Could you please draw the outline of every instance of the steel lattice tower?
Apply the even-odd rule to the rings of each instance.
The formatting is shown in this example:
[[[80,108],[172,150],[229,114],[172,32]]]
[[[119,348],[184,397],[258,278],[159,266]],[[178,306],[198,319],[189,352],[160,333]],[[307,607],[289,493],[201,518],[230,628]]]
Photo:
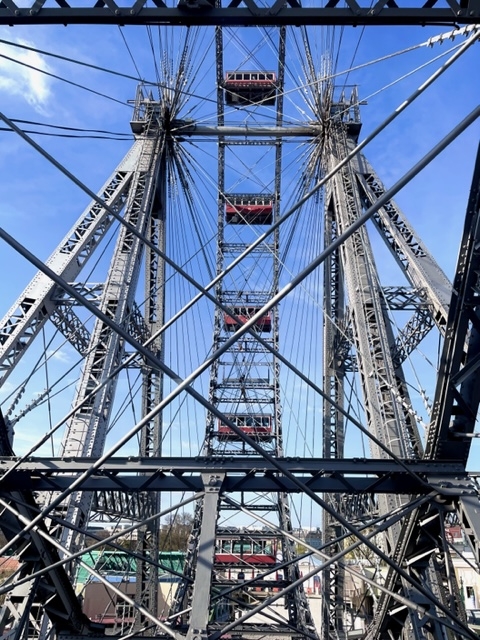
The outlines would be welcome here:
[[[455,281],[452,286],[393,199],[402,184],[386,189],[358,145],[361,127],[357,90],[347,96],[325,83],[313,100],[315,121],[285,125],[284,106],[287,29],[284,25],[269,32],[277,66],[229,70],[222,27],[215,27],[216,123],[210,126],[183,116],[180,86],[189,66],[186,51],[170,85],[159,88],[159,99],[140,85],[131,122],[135,143],[90,205],[45,264],[2,231],[1,236],[40,270],[0,323],[0,370],[3,382],[23,364],[47,325],[53,325],[80,354],[82,365],[58,456],[14,456],[21,390],[0,416],[2,466],[0,526],[9,548],[21,559],[20,569],[5,582],[0,630],[6,638],[104,637],[105,626],[88,618],[74,589],[79,566],[90,572],[129,615],[113,631],[121,637],[161,636],[192,640],[240,637],[347,639],[361,616],[368,640],[388,638],[428,640],[472,637],[453,567],[446,526],[460,524],[479,565],[478,487],[465,469],[480,399],[478,306],[480,159],[476,163]],[[188,232],[182,254],[169,240],[168,230],[179,210],[169,206],[180,184],[189,203],[195,198],[185,140],[210,141],[213,136],[216,148],[214,272],[196,272]],[[282,303],[323,265],[323,374],[307,376],[282,349]],[[136,563],[135,591],[128,594],[83,560],[91,514],[130,519],[138,536],[129,553]],[[283,369],[323,399],[323,457],[290,457],[284,438]],[[437,330],[444,345],[426,438],[420,436],[404,363],[431,330]],[[283,285],[282,231],[303,214],[301,206],[323,187],[323,202],[315,201],[315,212],[323,218],[323,248]],[[205,427],[197,453],[164,454],[166,414],[170,407],[187,422],[181,407],[190,401],[202,409]],[[182,573],[159,561],[160,519],[190,504],[193,522]],[[285,139],[309,140],[310,154],[293,207],[283,205]],[[186,346],[172,340],[169,329],[177,325],[194,335],[209,312],[214,344],[191,367],[177,368]],[[120,373],[138,374],[139,410],[123,435],[110,442],[116,396],[133,396],[133,385],[124,388]],[[319,550],[297,537],[291,512],[297,496],[310,499],[324,536]],[[407,284],[386,287],[381,281],[370,234],[373,228],[389,250]],[[370,456],[346,460],[344,442],[347,423],[358,429],[369,439]],[[109,237],[111,248],[103,282],[84,281],[85,266]],[[169,614],[158,610],[158,573],[165,570],[178,584]],[[304,586],[315,574],[322,577],[321,621],[315,628]],[[414,174],[480,115],[478,108],[407,175]],[[357,383],[363,397],[363,415],[353,416],[346,391]],[[346,590],[347,578],[367,584],[358,603]],[[247,177],[226,168],[227,153],[250,172]],[[138,436],[138,454],[117,456],[133,436]],[[298,555],[317,558],[308,575],[302,575]],[[186,288],[170,298],[170,284],[178,278]],[[403,328],[398,329],[397,311],[412,314]],[[255,153],[270,155],[271,162],[254,163]],[[359,562],[359,551],[371,554],[369,567]],[[307,74],[315,75],[313,60],[307,55]],[[118,550],[118,533],[106,542]],[[273,107],[266,121],[264,107]],[[207,241],[197,253],[210,250]]]

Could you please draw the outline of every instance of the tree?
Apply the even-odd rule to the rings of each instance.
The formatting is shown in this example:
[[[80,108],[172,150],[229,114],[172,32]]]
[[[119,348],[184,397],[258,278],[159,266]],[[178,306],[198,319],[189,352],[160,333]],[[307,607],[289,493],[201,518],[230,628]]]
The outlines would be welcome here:
[[[161,527],[159,543],[160,551],[186,551],[188,541],[193,525],[193,516],[188,513],[183,513],[172,515],[167,518],[166,524]]]

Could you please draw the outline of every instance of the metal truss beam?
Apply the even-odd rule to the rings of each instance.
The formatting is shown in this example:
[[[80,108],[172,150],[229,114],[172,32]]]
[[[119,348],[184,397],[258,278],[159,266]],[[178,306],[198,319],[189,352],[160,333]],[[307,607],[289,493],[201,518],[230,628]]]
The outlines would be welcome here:
[[[50,317],[51,322],[56,326],[75,349],[83,356],[87,354],[90,340],[90,333],[83,323],[73,310],[72,304],[66,303],[58,303],[54,309]]]
[[[68,2],[56,0],[57,7],[46,6],[46,0],[38,0],[26,6],[10,0],[3,0],[0,4],[0,25],[41,24],[115,24],[119,25],[148,24],[232,26],[287,25],[387,25],[443,25],[474,24],[480,20],[480,4],[478,0],[451,0],[447,2],[443,0],[426,1],[420,6],[414,2],[400,8],[395,0],[380,0],[372,5],[368,2],[359,3],[354,0],[347,0],[346,6],[340,6],[340,0],[329,0],[324,6],[302,7],[297,0],[290,0],[287,7],[283,1],[271,1],[268,6],[258,4],[252,0],[243,3],[233,0],[215,8],[213,0],[179,0],[177,7],[169,7],[161,0],[154,0],[155,7],[147,7],[146,0],[133,1],[126,6],[117,4],[112,0],[96,2],[91,0],[89,7],[82,2]]]
[[[79,635],[88,635],[92,631],[100,631],[102,626],[91,622],[83,613],[81,606],[64,568],[58,565],[60,558],[57,550],[43,536],[47,531],[47,524],[43,521],[26,537],[22,535],[25,517],[28,521],[38,513],[36,498],[32,492],[15,490],[4,497],[0,520],[0,528],[5,538],[12,542],[12,548],[22,564],[20,571],[13,578],[13,583],[39,569],[56,566],[30,585],[18,591],[15,598],[11,598],[0,608],[0,632],[3,636],[12,615],[17,621],[22,620],[25,626],[35,628],[45,611],[55,625],[58,631],[72,630]],[[0,411],[0,453],[11,455],[12,451],[5,421]],[[16,634],[10,638],[18,638]]]
[[[220,458],[150,458],[115,458],[104,464],[98,473],[92,475],[81,485],[84,491],[118,491],[123,492],[156,491],[203,491],[202,474],[226,473],[222,490],[229,492],[253,491],[266,492],[300,492],[300,488],[287,477],[279,476],[277,467],[264,459],[258,469],[252,468],[252,457],[240,457],[230,460],[227,467]],[[462,466],[456,463],[425,461],[405,461],[406,469],[395,461],[362,459],[316,459],[286,460],[280,461],[286,475],[295,474],[299,481],[316,492],[367,493],[381,493],[424,494],[436,491],[442,495],[451,497],[477,495],[476,488],[465,473]],[[47,461],[33,458],[12,469],[16,463],[14,458],[1,458],[0,466],[5,477],[0,477],[2,488],[5,492],[16,489],[51,491],[65,491],[79,474],[91,468],[92,458],[74,459],[53,458]],[[104,497],[104,504],[110,502]]]
[[[365,230],[361,229],[346,242],[340,250],[352,320],[352,327],[369,428],[398,455],[420,458],[424,452],[415,423],[404,409],[411,405],[401,366],[394,364],[390,349],[394,339],[394,333],[384,300],[378,297],[377,284],[379,280],[372,257],[370,245]],[[437,510],[434,515],[436,521],[431,525],[433,542],[421,535],[411,535],[416,529],[416,516],[407,518],[407,525],[391,527],[385,534],[384,543],[392,561],[387,578],[387,591],[383,592],[375,616],[371,638],[389,637],[401,638],[397,628],[406,629],[406,637],[419,640],[447,638],[444,621],[446,609],[444,582],[444,567],[431,556],[439,546],[437,542],[441,519]],[[446,324],[450,287],[448,281],[425,249],[392,200],[386,200],[374,215],[374,220],[411,286],[419,290],[424,290],[430,313],[440,328]],[[385,197],[385,189],[364,157],[360,154],[351,165],[335,176],[329,196],[341,230],[360,217],[361,207],[368,208],[380,197]],[[349,121],[345,128],[338,131],[349,135],[334,137],[335,152],[344,157],[355,142],[356,131]],[[387,513],[402,504],[405,498],[401,490],[390,495],[382,495],[378,492],[378,509],[380,513]],[[421,612],[431,606],[426,592],[412,587],[412,579],[427,586],[435,598],[434,617],[426,622]],[[415,603],[416,607],[388,607],[392,593],[399,593]],[[429,553],[418,558],[416,547],[429,548]],[[461,609],[455,605],[451,611],[456,613]],[[415,568],[403,562],[405,557]],[[372,452],[375,456],[381,453],[373,448]],[[346,148],[342,153],[342,143]]]
[[[58,552],[41,534],[48,532],[46,524],[42,523],[35,528],[26,539],[21,535],[24,524],[22,517],[30,521],[39,511],[32,492],[11,492],[6,499],[4,508],[1,515],[1,527],[4,535],[10,539],[20,536],[18,541],[13,546],[15,553],[22,563],[21,571],[14,578],[20,579],[39,569],[55,565],[57,566],[32,584],[33,588],[21,589],[6,604],[0,617],[0,632],[3,634],[12,614],[18,621],[18,616],[24,617],[25,622],[36,627],[45,611],[58,631],[73,630],[80,635],[88,635],[92,629],[101,630],[102,625],[95,625],[83,614],[82,609],[66,571],[57,565],[60,559]],[[21,517],[17,517],[8,511],[10,506],[19,512]]]
[[[464,501],[467,506],[478,499],[478,489],[471,483],[462,463],[451,464],[434,460],[398,464],[387,459],[374,461],[354,460],[347,464],[343,459],[306,461],[301,462],[274,458],[257,447],[256,451],[263,456],[261,461],[253,462],[251,457],[244,460],[236,458],[172,459],[150,457],[155,448],[152,441],[142,448],[142,454],[149,458],[124,459],[123,464],[115,466],[118,460],[112,458],[99,469],[97,475],[92,471],[102,461],[96,449],[88,459],[69,458],[56,461],[47,461],[44,469],[39,470],[39,461],[33,459],[19,465],[18,469],[12,469],[13,458],[0,459],[0,479],[5,491],[38,491],[72,493],[71,486],[76,491],[103,491],[105,499],[129,492],[137,497],[149,491],[197,491],[207,488],[205,478],[222,478],[221,491],[230,493],[256,491],[287,494],[302,491],[315,500],[314,492],[341,493],[346,496],[359,495],[368,499],[373,494],[439,494],[442,499]],[[204,503],[209,505],[203,512],[198,541],[203,554],[199,555],[201,568],[197,570],[192,619],[188,637],[194,640],[198,628],[201,636],[205,635],[208,621],[208,606],[204,578],[211,575],[214,561],[213,550],[214,516],[220,496],[210,496]],[[132,331],[131,339],[141,341],[145,319],[139,313]],[[244,636],[265,635],[265,627],[256,629],[239,625],[237,631],[244,631]],[[161,406],[160,397],[152,394],[152,405]],[[290,514],[284,513],[281,520],[284,531]],[[409,599],[410,592],[404,582],[405,600]],[[85,482],[80,485],[78,475],[86,474]],[[34,524],[35,514],[29,515],[28,520]],[[71,456],[77,455],[72,448],[66,451]],[[348,188],[355,181],[348,175]],[[213,633],[214,638],[220,637],[221,629]],[[473,508],[469,513],[469,523],[473,520]],[[221,492],[217,487],[210,487],[210,491]],[[0,11],[8,4],[0,2]],[[388,351],[389,340],[383,340]],[[414,603],[424,602],[412,597]],[[369,266],[366,260],[360,267]],[[364,506],[358,509],[365,514]],[[389,0],[389,10],[394,3]],[[1,477],[2,467],[6,473]],[[286,503],[280,506],[286,510]],[[399,560],[398,567],[404,566]]]
[[[445,329],[445,339],[430,426],[427,436],[425,458],[438,461],[448,458],[465,466],[472,439],[468,437],[473,432],[479,401],[478,363],[480,350],[478,327],[478,273],[480,256],[478,251],[480,203],[480,151],[479,147],[467,210],[465,225],[453,287],[448,319]],[[445,556],[440,544],[444,515],[433,506],[421,510],[404,523],[401,537],[393,556],[399,564],[407,566],[412,575],[432,575],[435,558]],[[477,560],[479,556],[480,523],[478,519],[478,496],[465,497],[460,496],[454,505]],[[383,594],[378,606],[374,622],[367,636],[368,640],[379,637],[387,627],[391,629],[395,617],[403,627],[404,615],[391,616],[396,604]],[[450,607],[462,616],[463,605],[455,587]],[[392,591],[398,591],[399,579],[391,570],[386,579],[386,585]],[[429,523],[430,534],[425,538],[425,523]],[[437,583],[434,587],[441,592],[441,586]]]
[[[402,364],[415,349],[434,326],[434,322],[428,309],[419,307],[414,313],[405,326],[398,334],[393,345],[391,345],[391,351],[393,364],[397,368]]]
[[[382,288],[382,293],[387,307],[391,310],[416,310],[420,305],[426,306],[425,295],[424,291],[413,287],[397,286],[386,286]]]
[[[125,325],[131,317],[131,313],[134,308],[134,291],[138,278],[143,247],[136,237],[124,226],[121,230],[115,249],[115,253],[100,303],[100,309],[107,317],[112,318],[120,325]],[[109,413],[115,390],[115,382],[111,380],[96,398],[83,402],[81,411],[72,420],[64,437],[62,448],[63,454],[73,456],[81,452],[84,456],[87,451],[95,455],[103,449]],[[109,379],[112,370],[116,369],[121,361],[123,352],[123,343],[119,335],[110,331],[101,320],[97,320],[91,336],[89,351],[78,387],[76,405],[83,401],[101,380]],[[156,166],[152,160],[156,157],[159,140],[154,136],[142,140],[142,150],[137,159],[137,165],[128,195],[125,218],[127,222],[141,233],[145,230],[155,190]],[[150,334],[138,326],[142,319],[138,312],[133,314],[133,329],[143,340]],[[130,283],[122,296],[118,296],[118,291],[125,282]]]
[[[411,285],[422,298],[422,307],[428,306],[431,311],[431,316],[440,331],[443,332],[446,324],[451,293],[451,285],[448,279],[416,233],[395,202],[392,200],[385,203],[373,216],[372,220],[400,268]],[[370,206],[385,193],[385,187],[364,155],[360,155],[356,175],[361,196],[365,207]]]
[[[466,463],[471,443],[470,436],[474,430],[480,399],[480,311],[478,277],[480,266],[480,145],[479,147],[467,209],[464,231],[454,280],[448,320],[448,330],[444,344],[431,418],[431,426],[427,434],[426,457],[437,459],[455,459]]]
[[[127,493],[124,491],[113,491],[97,491],[93,493],[92,508],[92,512],[99,514],[106,514],[110,517],[116,517],[125,518],[131,520],[140,520],[153,516],[154,512],[153,506],[151,501],[146,502],[143,493]]]
[[[205,490],[204,502],[202,512],[202,521],[197,541],[195,582],[193,588],[190,621],[188,631],[186,635],[187,640],[206,640],[208,636],[207,626],[209,618],[212,574],[214,565],[215,543],[215,528],[217,517],[218,505],[224,474],[215,474],[207,473],[201,477]]]
[[[365,458],[361,457],[334,459],[336,458],[292,458],[286,457],[278,460],[284,470],[294,473],[315,474],[322,473],[329,474],[336,473],[356,475],[404,473],[420,476],[424,474],[454,476],[466,471],[461,463],[447,460],[443,461],[404,459],[400,464],[394,460]],[[141,472],[152,473],[174,473],[182,474],[200,472],[206,473],[217,472],[226,467],[230,473],[268,473],[279,470],[277,466],[265,458],[261,460],[261,466],[252,469],[252,459],[248,457],[237,457],[229,459],[227,465],[221,456],[204,457],[200,456],[190,457],[111,457],[103,463],[98,473],[127,473],[136,474]],[[20,473],[52,475],[68,473],[75,475],[88,470],[96,461],[94,457],[76,457],[72,458],[58,457],[31,457],[21,462],[16,471],[9,470],[18,464],[17,457],[0,457],[0,479],[2,483],[8,479],[2,477],[4,473]]]
[[[66,299],[62,299],[58,287],[45,273],[38,272],[13,306],[0,322],[0,382],[4,383],[14,367],[24,354],[46,322],[60,304],[66,305]],[[94,202],[89,205],[80,218],[45,264],[57,274],[67,281],[72,281],[76,278],[108,230],[115,217],[98,202]],[[101,190],[99,196],[111,210],[118,212],[123,208],[135,166],[142,144],[137,141],[119,166]],[[65,325],[63,319],[56,324]],[[82,339],[80,349],[84,347]],[[84,292],[83,286],[80,290]]]
[[[339,252],[335,251],[326,261],[324,273],[324,324],[323,329],[324,341],[323,386],[332,402],[323,402],[323,456],[330,459],[338,460],[344,457],[345,417],[337,408],[338,404],[343,408],[346,359],[351,352],[351,345],[345,320],[345,306],[343,272]],[[326,569],[323,576],[324,594],[322,605],[322,621],[321,634],[322,640],[328,640],[334,631],[340,640],[345,637],[344,631],[343,606],[345,583],[344,569],[338,564],[334,563]],[[330,548],[329,555],[333,556],[342,550],[343,543],[339,541],[341,528],[333,515],[324,512],[322,530],[324,540],[338,539]],[[327,246],[338,237],[338,222],[335,217],[333,207],[329,207],[325,212],[325,245]],[[336,511],[342,503],[342,495],[331,493],[327,496],[330,504]]]
[[[145,248],[145,274],[144,281],[145,303],[144,315],[135,303],[136,320],[140,330],[137,340],[144,343],[159,332],[165,321],[165,261],[160,259],[157,253],[150,245]],[[144,559],[136,561],[136,599],[143,602],[146,609],[156,617],[158,616],[158,568],[152,560],[156,559],[160,545],[158,520],[153,520],[139,528],[137,536],[137,551]],[[165,217],[166,203],[166,156],[163,150],[159,163],[159,179],[156,187],[151,214],[147,226],[147,236],[154,247],[164,253],[166,249]],[[163,372],[145,365],[142,369],[142,416],[151,415],[153,409],[163,397]],[[144,457],[161,456],[163,424],[161,412],[153,416],[142,431],[140,441],[140,455]],[[160,512],[160,495],[151,493],[137,496],[144,510],[140,514],[143,521],[153,512]],[[164,338],[161,336],[153,340],[152,346],[160,359],[164,360]],[[137,614],[135,628],[140,629],[148,622],[145,616]]]

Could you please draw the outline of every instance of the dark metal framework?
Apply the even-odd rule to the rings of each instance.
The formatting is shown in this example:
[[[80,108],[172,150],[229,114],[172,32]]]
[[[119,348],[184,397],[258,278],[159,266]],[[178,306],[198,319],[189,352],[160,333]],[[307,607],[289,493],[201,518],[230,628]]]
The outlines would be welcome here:
[[[281,462],[284,469],[319,493],[335,492],[350,493],[400,493],[404,488],[407,493],[424,495],[433,490],[440,490],[447,495],[475,495],[475,490],[471,479],[460,462],[414,461],[397,462],[390,460],[344,459],[328,458],[293,460],[286,459]],[[224,462],[215,457],[177,458],[166,457],[156,458],[116,458],[102,465],[102,469],[83,480],[79,487],[86,491],[117,491],[119,498],[122,491],[203,491],[202,474],[218,474],[223,468]],[[62,491],[67,489],[75,478],[89,469],[91,465],[90,458],[67,460],[61,458],[45,459],[30,458],[17,469],[15,461],[4,456],[0,461],[3,475],[8,474],[2,481],[2,487],[6,490]],[[286,477],[272,477],[276,467],[264,459],[261,469],[252,469],[252,458],[238,456],[229,463],[223,486],[226,492],[235,489],[239,491],[266,492],[275,490],[296,493],[302,491],[301,487]]]
[[[325,271],[325,364],[324,383],[331,402],[325,404],[324,450],[327,456],[342,457],[343,420],[338,411],[344,404],[345,359],[336,351],[345,330],[345,302],[347,298],[352,347],[356,354],[354,369],[359,373],[370,431],[398,457],[412,459],[439,458],[424,451],[410,408],[411,404],[400,358],[392,359],[392,348],[395,344],[390,316],[378,285],[379,279],[365,227],[361,227],[330,256],[329,268]],[[390,593],[411,593],[410,577],[429,585],[437,600],[464,622],[465,616],[457,587],[446,578],[449,571],[446,550],[441,545],[444,508],[428,504],[405,518],[403,523],[391,528],[385,534],[384,547],[395,562],[408,567],[404,576],[391,565],[386,580],[387,591],[382,593],[367,638],[379,638],[387,632],[398,638],[404,632],[416,638],[448,638],[449,630],[444,624],[444,609],[427,622],[416,612],[393,602]],[[413,290],[422,291],[430,319],[427,328],[434,324],[447,335],[454,316],[460,312],[454,300],[448,312],[449,282],[391,199],[374,214],[375,223]],[[335,175],[327,191],[326,224],[326,241],[329,245],[386,191],[364,157],[360,154]],[[427,440],[441,448],[445,437],[448,441],[448,456],[459,447],[458,461],[465,464],[470,441],[459,436],[471,433],[474,424],[467,419],[475,416],[478,408],[478,385],[470,378],[472,386],[461,413],[459,434],[452,438],[451,411],[448,430],[439,438],[440,425],[437,419],[432,420]],[[330,169],[356,146],[358,133],[358,116],[346,100],[332,106],[332,149]],[[336,632],[343,636],[344,574],[337,566],[326,573],[327,595],[324,603],[324,638]],[[379,514],[394,511],[405,504],[405,495],[378,496],[377,507]],[[468,327],[464,325],[462,334],[455,331],[457,350],[457,367],[469,357],[465,339]],[[411,321],[402,334],[415,344],[425,336],[425,326]],[[329,514],[324,522],[325,536],[337,537],[342,530],[336,517]],[[452,383],[441,374],[438,381],[437,394],[449,387],[451,400],[460,396],[452,389]],[[431,605],[425,594],[417,591],[413,598],[423,611]],[[340,497],[334,494],[328,498],[335,512],[344,510]],[[435,524],[427,535],[419,523],[432,518]],[[475,340],[474,313],[469,312],[471,340]],[[372,455],[382,458],[386,453],[371,442]],[[456,365],[449,354],[443,358],[448,367]],[[356,510],[356,518],[362,518],[362,506]],[[475,175],[472,199],[478,188]],[[444,349],[448,350],[451,339],[446,338]],[[468,303],[462,315],[466,323]],[[451,508],[456,502],[447,501]]]
[[[341,6],[340,0],[330,0],[322,6],[303,6],[296,0],[270,2],[268,6],[257,4],[254,0],[226,2],[219,6],[211,0],[180,0],[176,6],[169,6],[161,0],[154,0],[155,7],[146,7],[146,0],[139,0],[127,6],[110,1],[92,2],[90,6],[57,0],[53,7],[44,0],[38,0],[29,6],[19,5],[11,0],[3,0],[0,4],[0,24],[12,25],[29,24],[149,24],[234,26],[301,25],[370,25],[374,26],[391,25],[444,25],[475,24],[480,19],[480,5],[478,0],[437,0],[425,2],[420,6],[412,2],[409,7],[391,0],[381,0],[374,4],[347,0],[346,6]]]

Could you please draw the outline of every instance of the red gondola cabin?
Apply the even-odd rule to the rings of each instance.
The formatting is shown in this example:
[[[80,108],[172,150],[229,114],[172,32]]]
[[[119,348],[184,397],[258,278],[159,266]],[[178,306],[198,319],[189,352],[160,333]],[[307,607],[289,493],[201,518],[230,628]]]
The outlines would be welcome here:
[[[253,415],[235,414],[227,416],[229,420],[236,424],[242,432],[256,439],[269,440],[272,436],[272,415]],[[226,425],[219,419],[218,422],[218,435],[224,439],[241,441],[241,439],[230,427]]]
[[[241,536],[236,538],[231,537],[225,538],[219,537],[216,542],[215,561],[220,564],[241,565],[245,564],[257,566],[260,565],[271,565],[276,563],[276,540],[271,538],[265,539],[255,537]]]
[[[259,307],[234,307],[232,310],[233,314],[238,317],[239,322],[225,312],[224,317],[224,327],[226,331],[236,331],[241,325],[245,323],[259,311]],[[253,327],[258,332],[270,332],[272,327],[271,315],[268,311],[257,320]]]
[[[230,224],[239,224],[268,225],[272,224],[273,216],[273,202],[271,197],[257,196],[232,196],[228,198],[225,211],[226,217],[226,222]]]
[[[226,103],[230,105],[249,105],[253,104],[270,105],[274,105],[276,97],[276,76],[274,72],[268,71],[228,71],[226,73],[224,86]]]

